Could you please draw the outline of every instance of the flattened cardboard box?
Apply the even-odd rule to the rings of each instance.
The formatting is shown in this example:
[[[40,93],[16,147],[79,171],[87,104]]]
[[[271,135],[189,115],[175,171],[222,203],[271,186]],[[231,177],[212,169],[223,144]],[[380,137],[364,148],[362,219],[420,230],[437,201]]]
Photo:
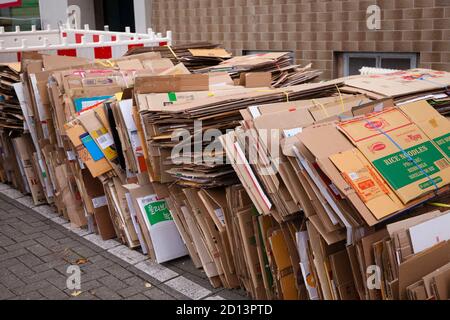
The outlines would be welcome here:
[[[81,124],[75,121],[70,123],[66,124],[65,129],[67,135],[71,141],[77,153],[80,160],[84,163],[91,173],[94,178],[106,173],[112,169],[111,165],[107,161],[104,156],[100,157],[99,159],[95,160],[86,146],[86,140],[92,140],[92,138],[86,131]],[[83,144],[83,139],[85,141]]]
[[[14,146],[18,157],[21,161],[28,184],[32,194],[33,201],[36,205],[40,204],[45,203],[46,200],[44,192],[39,179],[37,175],[38,174],[34,169],[32,164],[33,160],[31,152],[34,149],[32,145],[30,137],[27,135],[13,139]]]
[[[426,101],[422,100],[400,106],[399,108],[413,121],[425,132],[428,138],[432,140],[437,147],[445,154],[447,158],[450,158],[450,121],[443,116],[430,105]]]
[[[205,91],[209,90],[209,76],[201,74],[182,74],[178,75],[151,76],[145,77],[137,77],[135,83],[136,93],[159,93],[191,91]]]
[[[361,118],[340,123],[338,127],[360,150],[394,190],[404,204],[429,192],[449,184],[450,180],[450,163],[420,128],[398,109],[393,108]]]
[[[140,225],[143,230],[143,235],[149,249],[149,253],[152,259],[159,263],[169,261],[187,255],[188,252],[184,243],[174,222],[163,196],[167,196],[167,191],[164,186],[157,184],[149,184],[141,186],[136,184],[123,185],[130,192]],[[162,196],[160,199],[158,195]]]

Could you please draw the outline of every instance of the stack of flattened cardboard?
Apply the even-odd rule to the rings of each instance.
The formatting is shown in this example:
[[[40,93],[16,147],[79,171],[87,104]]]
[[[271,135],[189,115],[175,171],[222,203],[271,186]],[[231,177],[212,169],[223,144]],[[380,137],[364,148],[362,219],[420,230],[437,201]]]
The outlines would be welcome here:
[[[17,64],[6,64],[0,65],[0,128],[19,130],[23,130],[23,115],[21,111],[20,105],[13,86],[15,83],[20,82],[20,78],[19,73],[20,69],[20,65],[16,63]]]
[[[151,52],[159,53],[161,57],[169,59],[175,64],[182,63],[188,70],[192,71],[203,68],[216,65],[230,58],[232,55],[218,45],[206,42],[200,42],[198,43],[191,43],[182,45],[170,46],[146,47],[137,47],[130,49],[125,56],[133,57],[134,55]]]
[[[438,111],[442,114],[448,114],[450,110],[450,92],[448,88],[450,81],[450,72],[422,69],[410,69],[412,70],[400,71],[386,74],[350,77],[345,80],[346,87],[342,90],[353,92],[358,91],[376,97],[392,97],[396,103],[399,105],[422,100],[426,100]]]
[[[29,193],[30,191],[20,160],[15,152],[12,138],[13,139],[21,135],[13,131],[13,132],[2,131],[0,134],[0,179],[2,183],[9,183],[15,188],[23,193]]]
[[[239,79],[247,73],[259,73],[266,72],[271,74],[271,85],[274,87],[284,87],[291,86],[311,81],[321,75],[321,72],[317,70],[311,70],[311,64],[304,67],[292,64],[292,60],[289,52],[275,52],[271,53],[263,53],[244,56],[237,56],[223,62],[216,66],[196,70],[197,73],[218,72],[227,71],[233,79]]]
[[[20,81],[20,64],[15,63],[9,64],[1,64],[0,67],[0,181],[4,182],[8,182],[12,184],[18,189],[24,192],[29,191],[28,184],[21,178],[23,177],[20,165],[14,153],[14,147],[11,139],[19,136],[24,130],[23,116],[17,96],[13,86]]]
[[[182,184],[191,186],[214,187],[232,184],[234,174],[229,166],[223,164],[223,151],[215,151],[221,148],[204,148],[214,137],[204,137],[204,133],[209,134],[207,129],[216,129],[215,135],[219,135],[229,129],[233,129],[241,118],[239,110],[254,104],[264,104],[289,100],[297,100],[302,97],[323,96],[336,91],[335,85],[340,82],[329,82],[321,84],[308,84],[281,89],[232,87],[228,76],[216,74],[206,75],[180,75],[164,77],[148,77],[136,80],[136,88],[137,100],[147,146],[150,172],[152,180],[165,183],[177,180]],[[173,148],[180,145],[182,139],[182,150],[178,150],[175,154]],[[216,81],[222,81],[225,85],[215,86]],[[179,152],[184,157],[178,158]]]
[[[77,226],[87,227],[105,239],[117,238],[130,248],[139,248],[155,262],[161,263],[190,254],[195,267],[203,268],[213,287],[244,288],[251,297],[259,299],[448,299],[449,256],[448,201],[450,176],[449,121],[444,117],[449,74],[430,70],[414,70],[389,76],[356,77],[312,84],[293,85],[309,79],[309,66],[302,70],[291,65],[285,53],[233,58],[227,69],[208,68],[193,74],[189,71],[216,64],[231,57],[219,47],[206,45],[139,53],[111,61],[90,62],[84,59],[26,54],[22,62],[22,82],[13,86],[25,125],[17,130],[2,128],[0,177],[32,195],[35,203],[53,203],[61,215]],[[225,155],[231,162],[223,162]]]
[[[389,240],[388,244],[377,243],[386,236],[386,230],[375,232],[373,226],[439,195],[448,194],[449,176],[449,165],[447,139],[450,129],[448,120],[436,111],[424,100],[407,103],[395,109],[392,99],[383,99],[372,102],[365,96],[340,95],[336,97],[280,104],[251,107],[242,112],[245,120],[238,129],[220,138],[238,176],[256,208],[261,214],[274,218],[281,227],[290,216],[297,217],[301,214],[306,220],[306,228],[302,227],[296,236],[305,284],[310,299],[373,299],[377,297],[366,285],[367,276],[365,270],[373,265],[379,266],[387,260],[381,254],[382,250],[392,251],[393,240]],[[434,237],[422,233],[436,242],[447,240],[447,236],[441,235]],[[382,270],[391,282],[397,279],[390,270]],[[375,248],[368,247],[365,261],[361,250],[368,242]],[[391,296],[385,294],[383,298],[391,298],[397,289],[389,288]],[[282,142],[283,155],[279,156],[278,151],[280,138]],[[446,272],[445,266],[429,276]],[[403,244],[397,244],[397,248],[406,248]],[[317,105],[319,113],[314,114],[314,109]],[[307,282],[308,276],[316,280]]]

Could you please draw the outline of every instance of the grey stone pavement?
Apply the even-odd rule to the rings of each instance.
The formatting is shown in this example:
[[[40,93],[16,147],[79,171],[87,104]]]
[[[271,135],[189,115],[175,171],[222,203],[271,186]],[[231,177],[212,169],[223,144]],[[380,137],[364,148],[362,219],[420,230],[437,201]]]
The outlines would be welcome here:
[[[135,251],[128,252],[128,248],[114,241],[100,242],[98,246],[89,240],[98,237],[82,229],[74,230],[67,226],[67,222],[58,217],[51,218],[38,213],[39,207],[32,208],[31,200],[13,189],[5,190],[0,192],[0,300],[11,299],[49,299],[53,300],[68,299],[93,299],[97,300],[126,299],[140,300],[187,299],[208,299],[212,300],[233,299],[246,299],[243,290],[213,289],[204,273],[194,267],[189,258],[183,258],[164,265],[157,265]],[[68,276],[67,268],[78,263],[81,270],[81,293],[67,289],[66,281]]]

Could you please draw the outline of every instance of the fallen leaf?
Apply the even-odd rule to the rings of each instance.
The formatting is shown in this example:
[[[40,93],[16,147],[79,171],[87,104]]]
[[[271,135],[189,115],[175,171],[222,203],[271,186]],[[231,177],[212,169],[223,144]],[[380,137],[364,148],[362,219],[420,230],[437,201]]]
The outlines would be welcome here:
[[[77,265],[82,265],[87,263],[88,261],[88,259],[84,258],[79,258],[81,259],[77,259],[76,262]]]
[[[79,296],[82,292],[83,291],[75,291],[71,293],[71,296],[75,297]]]

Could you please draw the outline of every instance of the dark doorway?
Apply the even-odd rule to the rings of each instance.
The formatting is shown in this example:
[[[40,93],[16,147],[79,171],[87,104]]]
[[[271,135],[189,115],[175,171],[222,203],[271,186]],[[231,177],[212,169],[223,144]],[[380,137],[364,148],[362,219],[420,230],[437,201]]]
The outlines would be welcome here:
[[[134,9],[133,1],[129,0],[95,0],[96,29],[102,30],[105,25],[108,25],[110,31],[124,31],[126,26],[131,28],[131,32],[135,32],[135,28]]]

